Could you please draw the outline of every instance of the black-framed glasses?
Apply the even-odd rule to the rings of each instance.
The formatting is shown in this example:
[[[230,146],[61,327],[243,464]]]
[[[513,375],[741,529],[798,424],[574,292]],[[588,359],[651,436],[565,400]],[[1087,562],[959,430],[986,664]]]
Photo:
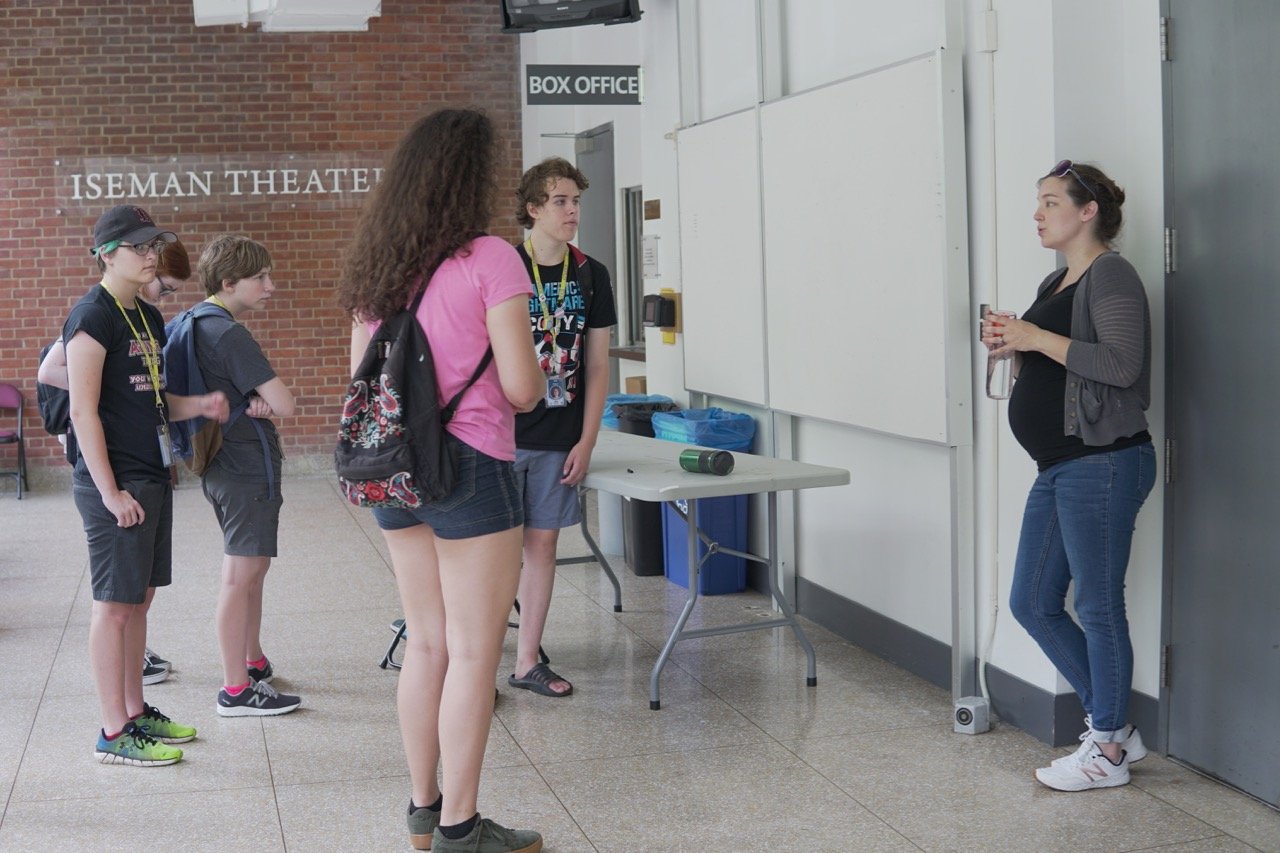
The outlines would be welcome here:
[[[174,284],[168,281],[164,276],[158,275],[157,280],[159,283],[159,296],[162,297],[178,292],[178,287]]]
[[[119,243],[117,247],[130,249],[140,257],[144,257],[149,253],[153,251],[159,256],[168,244],[168,241],[162,238],[158,238],[145,244],[137,244]]]
[[[1089,193],[1093,200],[1098,201],[1098,194],[1092,185],[1088,182],[1075,170],[1073,162],[1068,159],[1060,160],[1047,174],[1054,177],[1063,178],[1069,174],[1075,178],[1084,189]]]

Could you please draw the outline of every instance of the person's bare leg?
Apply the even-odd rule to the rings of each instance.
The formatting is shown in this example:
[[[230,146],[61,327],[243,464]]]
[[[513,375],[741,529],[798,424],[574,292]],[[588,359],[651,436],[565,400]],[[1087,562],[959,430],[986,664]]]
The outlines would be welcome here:
[[[514,674],[523,678],[538,661],[538,650],[541,644],[553,592],[556,568],[557,543],[560,531],[556,529],[525,528],[523,539],[523,556],[518,595],[520,607],[517,653]],[[549,688],[558,693],[568,692],[573,686],[562,678],[549,683]]]
[[[502,532],[464,540],[437,540],[440,584],[447,618],[446,631],[449,659],[440,705],[439,731],[443,769],[443,805],[441,825],[459,824],[476,814],[480,774],[493,711],[495,677],[500,659],[506,623],[518,583],[523,528],[518,527]]]
[[[266,564],[256,582],[251,585],[248,596],[248,604],[246,612],[245,641],[243,656],[245,661],[256,661],[265,656],[261,642],[261,632],[264,584],[267,571],[270,565],[270,558],[260,558],[265,560]]]
[[[245,658],[246,640],[250,616],[251,598],[255,585],[260,593],[263,577],[270,563],[270,558],[224,555],[221,586],[216,610],[216,628],[224,675],[223,685],[233,686],[247,683],[249,679]]]
[[[439,715],[441,696],[449,661],[445,637],[445,615],[436,554],[436,540],[430,528],[421,525],[400,530],[383,531],[392,559],[406,624],[405,651],[397,688],[397,705],[402,741],[411,778],[411,797],[416,806],[432,805],[441,794],[437,774],[440,760]]]
[[[148,612],[156,591],[156,587],[148,587],[143,604],[134,605],[125,627],[124,640],[124,686],[125,708],[130,719],[139,715],[143,712],[143,692],[142,675],[146,645]]]
[[[102,727],[106,734],[119,733],[129,721],[126,703],[126,628],[133,610],[137,605],[95,600],[92,605],[89,638],[90,661],[99,702]]]

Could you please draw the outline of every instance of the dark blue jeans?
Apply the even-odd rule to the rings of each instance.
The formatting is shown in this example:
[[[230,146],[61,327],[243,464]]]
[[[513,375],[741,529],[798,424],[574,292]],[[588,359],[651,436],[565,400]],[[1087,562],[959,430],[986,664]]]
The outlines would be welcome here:
[[[1116,451],[1096,454],[1061,463],[1039,473],[1026,502],[1010,597],[1011,611],[1078,694],[1084,708],[1091,716],[1096,741],[1117,740],[1126,723],[1133,665],[1124,594],[1125,578],[1137,513],[1155,484],[1155,454],[1151,443]],[[1074,607],[1078,623],[1064,609],[1068,585],[1074,581]]]

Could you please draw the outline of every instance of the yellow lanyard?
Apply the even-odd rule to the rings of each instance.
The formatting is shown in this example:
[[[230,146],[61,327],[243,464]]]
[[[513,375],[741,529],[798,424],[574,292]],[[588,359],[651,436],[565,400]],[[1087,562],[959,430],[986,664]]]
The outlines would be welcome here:
[[[233,314],[232,313],[226,304],[216,295],[211,295],[205,300],[217,305],[229,314]]]
[[[129,327],[135,341],[141,350],[143,362],[148,372],[155,397],[157,409],[160,411],[162,423],[165,419],[165,403],[161,395],[161,385],[159,363],[158,347],[150,330],[144,312],[141,308],[137,309],[148,339],[144,342],[117,296],[108,289],[105,284],[101,284],[104,290],[110,294]]]
[[[544,289],[537,260],[535,256],[532,241],[527,239],[525,247],[530,258],[537,294],[542,312],[548,327],[554,334],[556,330],[553,326],[551,313],[544,293]],[[567,246],[562,267],[562,275],[560,283],[559,298],[563,304],[568,277],[570,254]]]

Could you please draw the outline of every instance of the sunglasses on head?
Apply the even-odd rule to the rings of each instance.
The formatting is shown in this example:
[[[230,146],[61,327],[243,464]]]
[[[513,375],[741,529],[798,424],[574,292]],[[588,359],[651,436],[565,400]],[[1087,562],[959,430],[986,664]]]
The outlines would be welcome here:
[[[1072,161],[1068,159],[1064,159],[1059,162],[1049,171],[1048,175],[1053,177],[1064,178],[1069,174],[1075,178],[1079,183],[1090,195],[1095,202],[1099,199],[1096,191],[1093,186],[1083,178],[1075,169]]]

